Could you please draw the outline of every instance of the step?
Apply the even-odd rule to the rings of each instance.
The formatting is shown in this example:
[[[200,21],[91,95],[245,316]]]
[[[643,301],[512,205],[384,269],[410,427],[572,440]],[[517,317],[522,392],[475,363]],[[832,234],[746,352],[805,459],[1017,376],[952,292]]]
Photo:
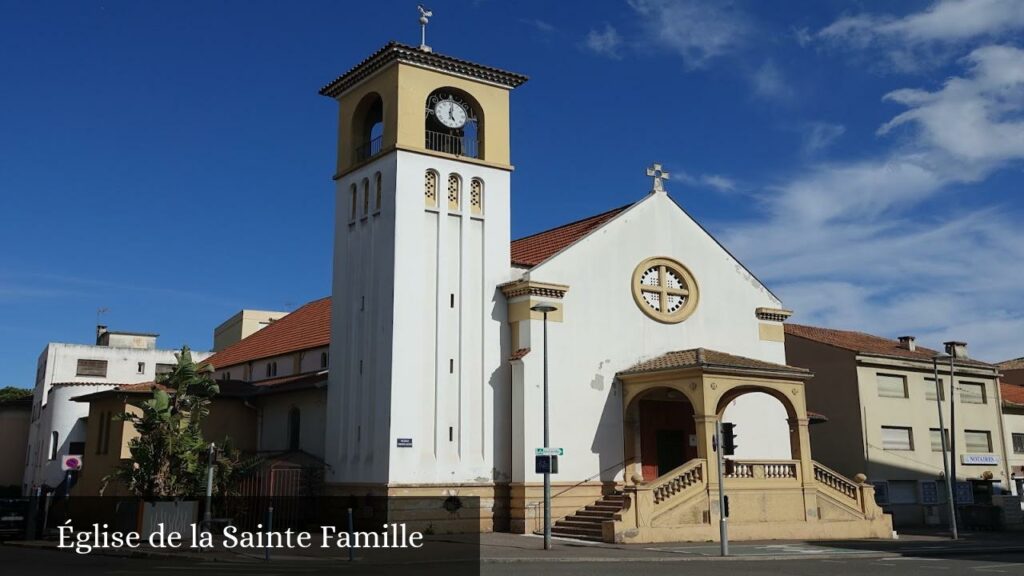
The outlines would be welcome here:
[[[612,513],[620,511],[622,508],[621,506],[610,504],[603,504],[599,502],[592,505],[587,505],[584,509],[589,511],[602,512],[612,512]]]
[[[559,534],[552,531],[552,535],[556,537],[563,538],[579,540],[593,542],[604,542],[603,537],[595,535],[587,535],[565,534]]]
[[[600,522],[582,520],[566,519],[558,521],[554,526],[561,528],[572,528],[595,529],[600,530],[602,525]]]
[[[610,520],[614,518],[615,512],[606,511],[580,510],[575,513],[575,516],[582,517],[593,518],[597,520]]]
[[[600,527],[584,527],[562,526],[552,527],[552,533],[558,532],[559,534],[570,535],[596,536],[599,537],[604,533]]]

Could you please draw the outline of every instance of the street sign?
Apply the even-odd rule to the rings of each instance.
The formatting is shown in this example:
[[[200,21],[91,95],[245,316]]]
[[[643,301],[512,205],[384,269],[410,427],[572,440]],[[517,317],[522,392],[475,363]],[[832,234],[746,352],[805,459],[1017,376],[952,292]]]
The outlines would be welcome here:
[[[82,467],[82,457],[77,455],[65,455],[62,460],[62,471],[79,471]]]
[[[965,465],[998,465],[999,462],[996,456],[989,454],[961,454],[961,463]]]
[[[413,447],[413,438],[398,438],[396,444],[397,447],[402,448],[409,448]]]
[[[564,456],[564,448],[535,448],[535,456]]]
[[[558,455],[537,455],[535,458],[535,472],[538,474],[548,473],[553,474],[558,474]]]

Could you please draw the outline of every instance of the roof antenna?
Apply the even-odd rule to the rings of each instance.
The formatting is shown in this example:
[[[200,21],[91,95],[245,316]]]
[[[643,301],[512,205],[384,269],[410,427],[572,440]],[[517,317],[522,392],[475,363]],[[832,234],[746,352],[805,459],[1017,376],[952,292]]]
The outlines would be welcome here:
[[[421,26],[421,42],[419,49],[425,52],[431,52],[432,50],[426,43],[426,27],[429,21],[429,18],[433,15],[431,11],[422,5],[417,5],[420,15],[419,21]]]

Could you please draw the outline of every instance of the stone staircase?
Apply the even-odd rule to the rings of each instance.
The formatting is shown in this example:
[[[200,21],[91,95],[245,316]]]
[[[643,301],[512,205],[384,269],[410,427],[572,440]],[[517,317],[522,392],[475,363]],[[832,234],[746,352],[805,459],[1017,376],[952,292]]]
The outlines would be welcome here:
[[[614,514],[620,511],[624,505],[624,496],[620,491],[605,495],[602,499],[575,512],[572,516],[568,516],[563,519],[556,521],[552,527],[552,536],[599,542],[603,542],[602,531],[602,522],[613,519]]]

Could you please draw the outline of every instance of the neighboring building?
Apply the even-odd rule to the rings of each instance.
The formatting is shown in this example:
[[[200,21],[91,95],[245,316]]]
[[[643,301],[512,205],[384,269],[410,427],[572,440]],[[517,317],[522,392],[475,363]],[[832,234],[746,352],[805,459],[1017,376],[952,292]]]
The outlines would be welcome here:
[[[822,462],[848,477],[863,472],[875,486],[879,503],[893,516],[895,526],[907,526],[945,522],[945,487],[932,357],[939,353],[916,345],[913,336],[892,340],[859,332],[786,324],[786,355],[790,364],[810,369],[815,375],[806,388],[808,408],[824,415],[829,421],[815,428],[811,438],[812,451]],[[955,433],[957,478],[962,482],[980,480],[988,473],[1004,488],[1008,488],[1008,475],[1001,426],[998,375],[996,366],[965,358],[957,358],[955,380],[957,385]],[[945,433],[950,429],[949,400],[949,364],[945,361],[938,364]]]
[[[1002,374],[1001,379],[1003,383],[1020,386],[1024,386],[1024,358],[1018,358],[997,364]]]
[[[132,423],[118,419],[118,415],[128,412],[138,413],[137,404],[151,398],[155,387],[173,393],[171,389],[153,382],[145,382],[114,387],[71,398],[75,402],[80,403],[88,409],[82,470],[72,494],[82,496],[97,496],[103,488],[103,480],[125,459],[130,457],[128,442],[138,436]],[[200,425],[205,439],[219,443],[229,436],[234,447],[242,452],[251,453],[256,451],[256,409],[246,405],[246,399],[254,393],[244,383],[222,382],[218,395],[212,400],[209,413]],[[123,487],[114,482],[103,491],[104,496],[116,496],[125,494]]]
[[[466,526],[439,504],[416,518],[438,530],[466,529],[531,531],[541,526],[542,475],[535,470],[535,450],[543,445],[541,384],[546,360],[550,365],[551,443],[565,450],[555,481],[554,517],[563,518],[607,495],[619,507],[622,489],[634,493],[635,508],[604,528],[587,513],[559,525],[560,533],[617,540],[706,539],[716,536],[718,478],[712,448],[713,428],[720,414],[742,429],[733,481],[748,488],[731,497],[736,538],[891,536],[891,526],[870,498],[872,489],[836,475],[811,461],[803,393],[807,371],[786,366],[783,321],[789,316],[779,299],[664,191],[661,165],[651,166],[652,188],[635,203],[511,242],[510,94],[526,76],[391,42],[320,90],[339,104],[331,360],[325,455],[330,489],[336,494],[479,497],[484,508],[478,526]],[[267,361],[229,368],[262,377]],[[249,339],[284,325],[297,311]],[[547,318],[533,306],[552,306]]]
[[[251,387],[249,400],[256,413],[256,451],[265,454],[303,452],[322,462],[324,455],[326,404],[329,357],[331,298],[324,298],[311,302],[208,358],[207,363],[213,366],[215,379],[222,382],[240,381]]]
[[[32,397],[29,393],[25,397],[4,399],[0,400],[0,497],[7,496],[16,496],[22,494],[22,483],[26,462],[29,438],[29,431],[32,407]]]
[[[38,358],[28,446],[28,459],[21,486],[25,493],[37,486],[57,487],[65,477],[61,469],[62,456],[72,454],[81,455],[86,463],[85,447],[88,405],[71,401],[73,397],[114,388],[120,385],[156,380],[161,374],[169,371],[176,362],[175,350],[156,349],[157,334],[110,331],[104,326],[97,326],[95,345],[49,343]],[[193,358],[198,362],[209,356],[207,352],[192,351]]]
[[[242,310],[215,328],[213,352],[218,352],[236,343],[287,315],[287,312],[255,310]]]
[[[1008,465],[1011,478],[1011,488],[1014,494],[1024,497],[1024,385],[1005,383],[1001,383],[1003,423],[1005,438]]]

